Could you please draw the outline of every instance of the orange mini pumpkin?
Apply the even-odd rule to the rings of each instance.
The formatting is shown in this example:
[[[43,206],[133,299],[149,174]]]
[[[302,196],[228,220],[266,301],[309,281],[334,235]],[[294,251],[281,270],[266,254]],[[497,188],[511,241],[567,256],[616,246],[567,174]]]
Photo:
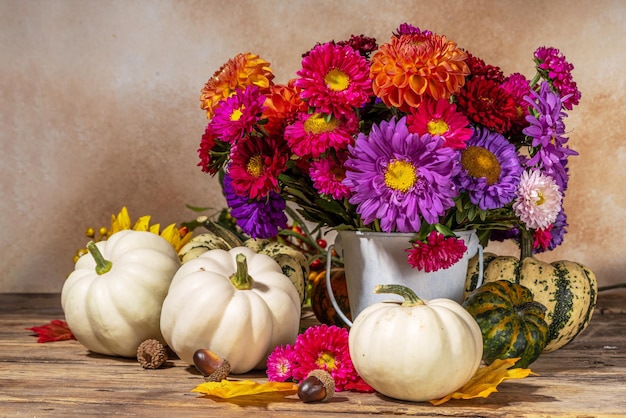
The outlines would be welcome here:
[[[326,271],[322,270],[321,272],[317,273],[313,279],[311,290],[311,304],[314,315],[321,323],[329,325],[336,325],[342,327],[347,327],[334,308],[327,290],[326,277]],[[342,311],[347,318],[351,320],[350,308],[347,288],[344,270],[343,268],[335,268],[331,270],[331,284],[335,298]]]

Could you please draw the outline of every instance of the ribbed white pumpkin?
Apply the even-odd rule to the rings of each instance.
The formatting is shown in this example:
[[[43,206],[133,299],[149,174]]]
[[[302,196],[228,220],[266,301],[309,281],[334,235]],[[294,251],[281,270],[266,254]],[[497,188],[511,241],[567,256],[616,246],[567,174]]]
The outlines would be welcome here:
[[[420,300],[412,290],[400,285],[377,286],[377,293],[396,293],[405,297],[405,302],[383,302],[370,305],[357,316],[349,333],[349,347],[352,361],[357,371],[364,380],[377,391],[392,398],[410,401],[425,401],[440,398],[453,392],[469,381],[480,365],[483,349],[481,330],[471,315],[458,303],[449,299]]]
[[[167,293],[170,283],[180,264],[177,254],[169,242],[157,234],[145,231],[123,230],[114,234],[106,240],[94,244],[104,259],[112,263],[110,270],[102,274],[96,272],[97,263],[92,255],[88,253],[79,258],[73,271],[64,283],[61,296],[61,301],[67,323],[77,340],[90,350],[100,354],[130,357],[136,356],[138,346],[146,339],[155,339],[163,341],[160,330],[160,316],[162,303]]]
[[[264,368],[266,358],[277,345],[293,344],[299,330],[301,307],[298,293],[287,276],[283,274],[280,265],[269,256],[257,253],[246,247],[236,247],[228,251],[218,249],[210,250],[183,264],[174,277],[162,308],[161,327],[165,340],[172,350],[185,362],[193,365],[193,354],[198,349],[207,349],[228,360],[233,374],[244,373],[256,368]],[[238,256],[244,254],[248,274],[252,279],[250,289],[238,289],[230,279],[238,270]]]

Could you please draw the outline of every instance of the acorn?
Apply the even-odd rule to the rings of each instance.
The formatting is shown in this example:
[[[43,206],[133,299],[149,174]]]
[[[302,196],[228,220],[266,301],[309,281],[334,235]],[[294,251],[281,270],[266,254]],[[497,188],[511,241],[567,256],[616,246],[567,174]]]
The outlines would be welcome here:
[[[319,402],[326,402],[333,398],[335,391],[335,383],[333,378],[326,370],[317,369],[310,372],[304,380],[299,384],[298,391],[298,396],[304,403]]]
[[[194,366],[204,377],[206,382],[219,382],[226,378],[230,374],[231,366],[227,359],[223,359],[213,352],[206,349],[199,349],[194,352],[193,359]]]

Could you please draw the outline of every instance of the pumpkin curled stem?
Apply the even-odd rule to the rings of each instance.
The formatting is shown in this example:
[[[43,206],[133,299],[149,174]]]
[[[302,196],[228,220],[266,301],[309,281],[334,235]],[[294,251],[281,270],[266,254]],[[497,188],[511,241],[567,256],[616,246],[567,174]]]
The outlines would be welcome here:
[[[413,290],[405,286],[396,284],[388,284],[384,285],[377,285],[374,290],[374,293],[380,294],[383,293],[387,293],[396,294],[404,298],[402,306],[412,306],[423,305],[426,303],[421,299],[419,298]]]
[[[230,279],[234,286],[239,290],[247,290],[251,289],[253,285],[253,281],[252,277],[248,273],[248,268],[246,256],[242,253],[238,253],[236,256],[236,271],[231,275]]]
[[[94,259],[96,263],[95,272],[100,275],[107,273],[112,267],[112,261],[106,260],[102,254],[93,241],[90,241],[87,245],[87,249]]]

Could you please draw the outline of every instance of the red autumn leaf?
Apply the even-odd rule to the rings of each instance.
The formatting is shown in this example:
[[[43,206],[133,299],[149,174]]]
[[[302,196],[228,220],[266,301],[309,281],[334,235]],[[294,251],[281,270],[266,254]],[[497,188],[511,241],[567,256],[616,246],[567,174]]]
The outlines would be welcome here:
[[[66,322],[61,320],[53,320],[49,323],[41,326],[37,326],[30,328],[25,328],[31,331],[38,335],[38,343],[52,342],[76,339],[69,328]]]

